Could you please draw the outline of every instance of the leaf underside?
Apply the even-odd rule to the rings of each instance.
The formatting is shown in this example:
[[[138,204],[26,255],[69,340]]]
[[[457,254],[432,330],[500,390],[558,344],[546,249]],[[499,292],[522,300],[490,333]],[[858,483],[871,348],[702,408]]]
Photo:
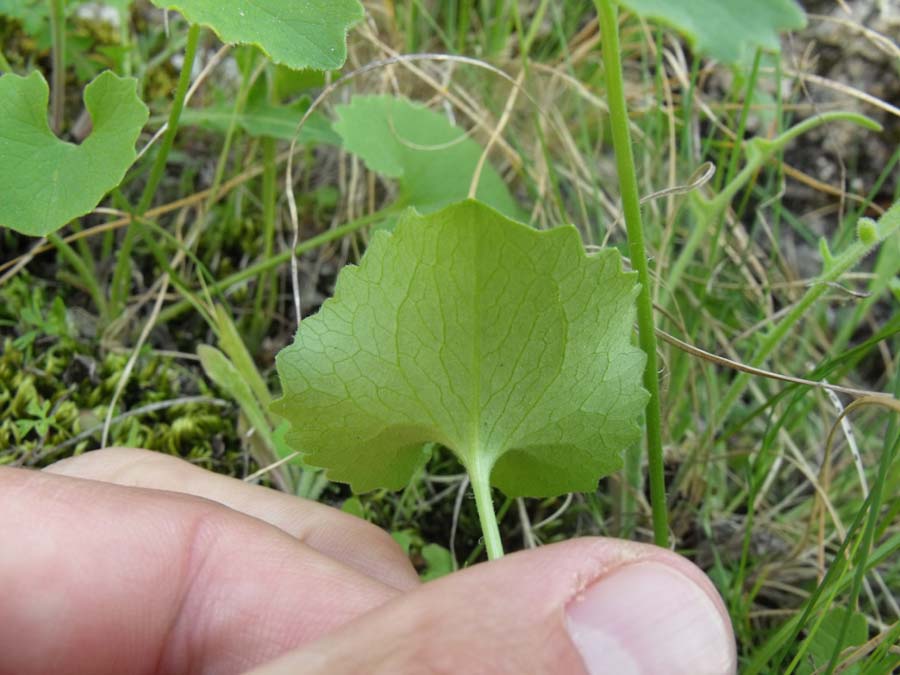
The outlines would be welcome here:
[[[802,29],[806,24],[805,12],[794,0],[699,0],[618,0],[622,5],[639,15],[657,20],[673,27],[685,35],[695,50],[725,63],[733,64],[751,58],[756,48],[780,52],[779,31]]]
[[[346,59],[346,35],[349,27],[364,18],[364,10],[359,0],[150,0],[159,8],[178,10],[190,22],[209,26],[225,43],[256,45],[276,62],[295,69],[310,68],[325,70],[340,68]]]
[[[64,142],[53,134],[47,122],[48,86],[42,75],[36,71],[24,78],[10,73],[0,77],[0,189],[0,224],[27,235],[42,236],[57,230],[72,219],[90,212],[110,189],[119,184],[136,157],[134,145],[148,117],[148,111],[137,95],[134,78],[121,78],[109,71],[102,73],[84,89],[84,103],[92,119],[93,131],[80,145]]]
[[[467,197],[474,172],[484,149],[461,128],[453,125],[445,115],[403,98],[382,95],[377,96],[355,96],[349,104],[336,106],[337,119],[333,128],[341,137],[346,149],[360,157],[372,171],[399,180],[403,202],[425,214]],[[514,218],[520,216],[520,211],[499,174],[488,161],[483,166],[476,195],[479,200]]]
[[[314,316],[304,319],[294,342],[276,357],[284,394],[272,409],[291,423],[287,443],[305,454],[306,463],[327,469],[330,479],[348,482],[359,492],[381,487],[398,489],[407,483],[421,458],[423,443],[437,441],[453,451],[467,467],[475,458],[493,463],[492,483],[511,496],[545,496],[595,488],[598,477],[620,467],[620,452],[640,435],[637,420],[647,399],[640,382],[646,357],[631,342],[636,286],[634,274],[622,272],[619,253],[611,249],[586,257],[577,231],[571,226],[540,232],[510,220],[482,203],[468,200],[427,216],[408,211],[393,234],[377,232],[359,266],[347,266],[340,272],[335,293]]]

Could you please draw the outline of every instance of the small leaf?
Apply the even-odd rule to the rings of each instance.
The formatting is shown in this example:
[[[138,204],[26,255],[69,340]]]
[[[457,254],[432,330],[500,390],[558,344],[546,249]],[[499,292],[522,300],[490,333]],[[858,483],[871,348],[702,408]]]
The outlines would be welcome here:
[[[277,445],[271,426],[253,393],[250,386],[238,370],[225,354],[216,348],[206,345],[198,345],[197,354],[200,359],[204,372],[223,392],[227,392],[238,404],[257,436],[262,439],[263,444],[274,456],[277,452]]]
[[[178,10],[190,22],[209,26],[225,43],[256,45],[275,61],[295,69],[310,68],[325,70],[340,68],[346,59],[346,35],[350,26],[364,18],[364,9],[358,0],[211,0],[151,0],[157,7]]]
[[[673,27],[684,34],[694,49],[725,63],[733,64],[750,57],[757,47],[773,51],[780,51],[779,31],[801,29],[807,24],[804,10],[793,0],[688,0],[619,0],[620,4],[639,15],[658,20]]]
[[[401,530],[397,531],[392,531],[391,536],[394,540],[403,550],[406,555],[408,555],[415,536],[413,532],[409,530]]]
[[[350,514],[362,519],[366,518],[365,507],[357,496],[352,496],[345,500],[341,507],[342,511]]]
[[[421,554],[425,564],[425,568],[421,575],[422,581],[430,581],[445,576],[453,571],[453,561],[450,551],[444,547],[430,542],[421,548]]]
[[[494,465],[492,482],[511,496],[541,496],[595,489],[598,477],[621,467],[620,452],[640,435],[637,420],[647,399],[640,382],[646,358],[631,342],[636,291],[635,275],[622,272],[620,256],[613,248],[586,256],[578,233],[572,226],[539,232],[511,220],[471,199],[425,217],[409,211],[393,233],[377,232],[359,266],[346,266],[339,275],[334,297],[301,324],[294,343],[280,352],[276,360],[285,396],[273,403],[273,410],[292,424],[286,440],[305,455],[308,464],[326,468],[330,478],[351,483],[355,491],[404,486],[420,462],[423,442],[437,442],[452,450],[467,467],[474,461]]]
[[[84,89],[84,102],[93,122],[93,131],[81,145],[64,142],[51,133],[47,120],[48,86],[42,75],[35,71],[25,78],[10,73],[0,77],[0,190],[0,224],[27,235],[42,236],[57,230],[71,220],[93,210],[108,191],[118,185],[136,156],[134,146],[141,129],[148,119],[148,110],[137,96],[135,79],[121,78],[106,70]]]
[[[864,644],[868,638],[868,625],[865,616],[857,612],[851,612],[847,608],[838,606],[829,609],[814,635],[809,638],[810,642],[806,661],[801,663],[798,672],[802,675],[811,675],[815,672],[821,672],[829,661],[837,644],[842,625],[849,611],[848,625],[843,641],[843,649]],[[860,671],[860,664],[857,663],[839,671],[848,675],[854,675]]]
[[[474,172],[484,149],[479,144],[466,136],[466,131],[451,124],[446,116],[403,98],[387,96],[357,96],[348,104],[335,107],[338,119],[333,128],[341,137],[347,150],[359,156],[371,170],[400,180],[405,203],[427,213],[466,198]],[[488,161],[483,168],[477,192],[477,198],[513,218],[520,216],[520,210],[510,195],[501,177]]]

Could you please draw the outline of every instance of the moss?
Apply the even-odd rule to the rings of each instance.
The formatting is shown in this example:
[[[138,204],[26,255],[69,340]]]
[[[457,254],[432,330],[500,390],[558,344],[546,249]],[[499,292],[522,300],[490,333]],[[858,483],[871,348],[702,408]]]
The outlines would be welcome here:
[[[8,334],[3,340],[0,364],[0,463],[41,467],[63,457],[98,447],[107,411],[131,353],[104,350],[99,340],[79,337],[64,298],[44,282],[22,273],[0,289],[0,318]],[[225,406],[204,402],[179,403],[121,419],[111,426],[108,443],[145,447],[180,456],[199,465],[231,475],[243,474],[246,463],[237,434],[237,412],[230,402]],[[200,371],[146,346],[141,352],[128,383],[118,401],[113,420],[123,413],[192,396],[215,397]]]

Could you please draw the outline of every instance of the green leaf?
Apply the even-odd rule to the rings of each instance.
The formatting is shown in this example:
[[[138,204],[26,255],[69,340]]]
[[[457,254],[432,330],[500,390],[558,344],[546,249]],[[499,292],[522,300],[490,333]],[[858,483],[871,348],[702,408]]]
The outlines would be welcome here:
[[[425,564],[425,568],[421,576],[422,581],[430,581],[445,576],[453,571],[453,563],[450,551],[444,547],[430,542],[421,548],[421,554]]]
[[[733,64],[751,57],[756,48],[780,52],[779,31],[802,29],[806,24],[806,16],[801,6],[793,0],[687,0],[617,0],[624,6],[636,14],[657,20],[673,27],[685,35],[693,49],[726,63]]]
[[[19,21],[27,34],[33,36],[40,32],[48,30],[49,14],[49,3],[45,0],[0,0],[0,16],[7,17]]]
[[[810,639],[809,649],[805,661],[801,662],[797,672],[801,675],[811,675],[815,672],[820,672],[830,660],[840,634],[842,624],[849,610],[844,607],[834,607],[828,611],[815,633]],[[846,634],[844,635],[843,648],[862,645],[868,638],[868,624],[865,616],[857,612],[851,612]],[[854,675],[860,671],[860,664],[856,663],[840,671],[849,675]]]
[[[619,253],[611,248],[587,257],[576,229],[570,226],[539,232],[508,219],[480,202],[468,200],[427,216],[408,211],[393,234],[377,232],[359,266],[346,266],[340,273],[334,295],[317,314],[304,320],[292,345],[281,351],[276,359],[284,396],[273,403],[273,410],[292,424],[286,440],[305,455],[308,464],[326,468],[331,479],[349,482],[357,493],[379,487],[398,489],[408,481],[419,462],[424,442],[437,442],[452,450],[466,466],[493,464],[492,482],[510,496],[544,496],[595,488],[598,477],[621,467],[620,452],[640,435],[636,421],[647,399],[640,383],[645,357],[631,342],[636,287],[634,274],[622,272]]]
[[[136,156],[134,145],[148,117],[148,110],[136,94],[136,81],[132,78],[121,78],[108,71],[101,74],[84,89],[84,101],[93,123],[93,131],[80,145],[64,142],[51,133],[47,120],[48,86],[42,75],[36,71],[24,78],[10,73],[0,77],[0,189],[0,224],[27,235],[42,236],[57,230],[71,220],[93,210],[107,192],[118,185]]]
[[[405,203],[427,213],[467,197],[472,177],[483,151],[482,147],[466,135],[466,131],[451,124],[444,115],[402,98],[387,96],[357,96],[348,104],[335,107],[338,118],[334,125],[335,131],[340,135],[347,150],[359,156],[371,170],[399,180]],[[522,214],[496,170],[487,162],[483,168],[476,197],[514,219]]]
[[[415,535],[409,530],[401,530],[399,531],[393,531],[390,533],[395,542],[401,547],[406,555],[408,555]]]
[[[200,359],[204,372],[223,392],[227,392],[237,402],[248,421],[254,429],[256,435],[261,438],[266,448],[274,455],[276,451],[276,444],[271,426],[246,380],[225,354],[216,348],[206,345],[198,345],[197,354]]]
[[[365,519],[365,507],[357,496],[352,496],[345,500],[341,507],[342,511],[350,514],[362,519]]]
[[[323,70],[340,68],[346,59],[346,35],[350,26],[364,18],[364,9],[358,0],[218,0],[151,0],[157,7],[178,10],[190,22],[208,26],[227,44],[255,44],[276,62],[297,69],[308,67]]]

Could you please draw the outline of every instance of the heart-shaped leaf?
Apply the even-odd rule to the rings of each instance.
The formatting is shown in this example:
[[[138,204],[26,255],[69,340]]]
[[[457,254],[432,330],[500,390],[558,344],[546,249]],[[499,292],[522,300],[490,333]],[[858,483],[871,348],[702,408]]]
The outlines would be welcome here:
[[[453,451],[466,466],[493,467],[492,483],[510,495],[543,496],[596,488],[597,478],[620,467],[620,452],[640,435],[637,420],[647,400],[640,383],[646,357],[631,341],[636,287],[634,274],[622,272],[619,253],[610,248],[588,257],[573,226],[537,232],[471,199],[426,216],[408,212],[393,233],[377,232],[359,266],[341,270],[334,295],[317,314],[304,320],[293,343],[276,357],[284,395],[273,404],[273,410],[292,424],[286,440],[312,465],[326,468],[331,479],[349,482],[355,490],[403,487],[420,460],[424,442],[439,442]]]
[[[311,68],[326,70],[341,67],[346,59],[346,35],[349,27],[364,18],[364,10],[359,0],[151,0],[158,7],[177,10],[190,22],[208,26],[226,43],[256,45],[276,62],[296,69]]]
[[[333,127],[342,138],[346,149],[362,158],[371,170],[399,180],[403,192],[401,199],[422,212],[430,212],[467,197],[474,172],[484,149],[462,129],[451,124],[446,116],[403,98],[384,96],[356,96],[349,104],[336,107],[338,118]],[[476,197],[510,217],[518,217],[520,211],[499,174],[488,162],[483,166]]]
[[[80,145],[64,142],[53,134],[47,122],[48,86],[41,73],[35,72],[24,78],[10,73],[0,77],[0,207],[0,224],[27,235],[42,236],[57,230],[71,220],[94,209],[106,193],[119,184],[136,157],[134,146],[141,129],[148,119],[148,110],[136,94],[136,81],[132,78],[121,78],[106,70],[84,89],[84,102],[93,122],[93,131]]]
[[[773,51],[780,51],[779,31],[801,29],[806,25],[805,13],[795,0],[682,0],[618,0],[621,4],[637,14],[668,24],[684,34],[695,49],[725,63],[736,63],[751,56],[757,47]]]

